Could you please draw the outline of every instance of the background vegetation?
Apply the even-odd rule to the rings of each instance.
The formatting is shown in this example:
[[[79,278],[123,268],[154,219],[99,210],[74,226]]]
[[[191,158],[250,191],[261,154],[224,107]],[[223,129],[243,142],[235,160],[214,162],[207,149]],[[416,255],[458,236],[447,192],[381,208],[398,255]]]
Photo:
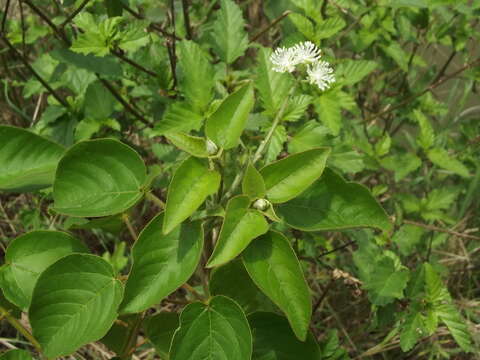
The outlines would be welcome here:
[[[13,239],[32,230],[64,230],[83,240],[89,251],[109,261],[120,279],[125,279],[131,265],[130,247],[140,231],[159,211],[172,175],[188,154],[176,147],[169,134],[181,132],[203,136],[203,120],[215,112],[222,100],[251,80],[255,89],[255,100],[239,145],[222,157],[223,188],[228,190],[270,129],[275,129],[258,165],[318,147],[332,149],[326,165],[346,179],[365,185],[386,211],[393,226],[385,231],[363,227],[342,230],[340,226],[305,232],[278,224],[274,226],[288,237],[298,257],[313,297],[310,330],[320,345],[321,359],[369,358],[376,359],[471,359],[479,357],[480,331],[480,223],[478,210],[480,190],[480,98],[478,91],[480,76],[480,1],[474,0],[185,0],[4,0],[0,2],[1,124],[28,129],[65,147],[90,139],[113,137],[134,148],[145,161],[151,174],[160,174],[153,182],[151,199],[143,200],[126,213],[98,219],[71,217],[54,211],[51,187],[26,192],[4,184],[0,173],[0,236],[3,253]],[[322,48],[322,57],[334,67],[336,84],[324,92],[301,82],[282,115],[279,127],[270,127],[281,102],[292,86],[294,78],[273,73],[268,59],[271,49],[308,40]],[[122,317],[102,341],[83,346],[73,354],[78,358],[109,358],[115,355],[142,359],[165,356],[165,344],[155,336],[154,323],[140,328]],[[229,295],[242,305],[247,314],[257,310],[273,310],[248,278],[229,277],[228,273],[214,284],[214,293]],[[179,313],[185,304],[206,296],[209,272],[198,271],[189,282],[148,310],[148,314],[159,312]],[[21,348],[36,351],[11,324],[30,329],[27,316],[2,297],[4,316],[19,320],[2,321],[0,345],[3,349]],[[364,210],[360,206],[338,216],[354,217]],[[209,208],[210,213],[198,211],[193,218],[202,219],[219,209]],[[295,354],[271,359],[308,359]],[[346,187],[341,192],[356,194],[362,190]],[[216,239],[216,228],[211,226],[208,239]],[[202,265],[213,249],[206,247]],[[336,211],[348,210],[348,200]],[[123,336],[122,327],[135,330]],[[242,294],[235,294],[235,285],[241,286]],[[242,264],[234,261],[231,271]]]

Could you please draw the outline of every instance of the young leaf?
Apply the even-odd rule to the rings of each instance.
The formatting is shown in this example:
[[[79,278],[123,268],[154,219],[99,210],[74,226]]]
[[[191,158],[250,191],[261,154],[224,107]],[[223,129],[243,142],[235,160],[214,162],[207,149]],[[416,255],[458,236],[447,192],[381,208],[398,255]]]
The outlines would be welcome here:
[[[278,205],[276,209],[278,214],[286,223],[295,228],[306,231],[322,231],[361,227],[371,227],[386,231],[390,230],[392,226],[385,211],[375,199],[367,188],[360,184],[347,182],[333,171],[327,168],[320,179],[313,184],[310,188],[298,197],[286,203]]]
[[[103,86],[100,81],[96,81],[88,86],[86,93],[85,92],[84,109],[85,115],[91,118],[100,120],[104,120],[108,118],[112,113],[116,104],[116,100],[110,92],[110,91]]]
[[[417,142],[425,151],[432,147],[434,143],[435,137],[434,131],[429,121],[425,115],[420,111],[416,109],[414,112],[414,116],[418,123],[420,127],[420,133],[418,137]]]
[[[273,203],[281,203],[292,199],[300,194],[322,175],[330,149],[326,148],[318,148],[295,154],[266,166],[260,170],[260,172],[265,182],[266,194],[269,200]]]
[[[287,139],[287,132],[284,126],[280,125],[274,129],[273,135],[269,144],[267,150],[265,157],[265,163],[269,163],[277,159],[278,155],[280,154]]]
[[[161,232],[164,219],[164,213],[160,213],[144,228],[132,249],[133,265],[126,284],[125,293],[121,309],[122,313],[140,312],[159,302],[187,281],[193,273],[198,265],[203,247],[203,230],[199,222],[183,223],[165,235]]]
[[[171,342],[175,332],[180,325],[179,316],[176,312],[162,312],[152,316],[148,317],[144,320],[143,325],[146,335],[155,348],[156,352],[163,358],[168,358]]]
[[[241,308],[232,300],[223,296],[215,296],[209,301],[208,305],[198,302],[187,305],[180,315],[180,328],[175,332],[170,349],[170,360],[202,360],[206,359],[227,360],[250,360],[252,353],[252,335],[245,315]]]
[[[407,352],[411,350],[418,341],[423,335],[423,327],[424,329],[421,313],[415,312],[407,316],[400,335],[400,345],[403,352]]]
[[[76,252],[87,253],[88,249],[76,239],[66,233],[54,231],[48,231],[40,230],[27,233],[18,237],[11,242],[8,247],[5,256],[5,264],[2,268],[0,275],[0,284],[6,298],[10,301],[24,310],[29,307],[34,287],[40,274],[49,266],[64,256]]]
[[[442,168],[452,172],[462,177],[466,178],[470,177],[470,173],[468,169],[462,162],[455,158],[450,155],[445,149],[439,148],[433,148],[428,151],[427,156],[432,163]]]
[[[53,179],[56,167],[59,160],[65,150],[62,146],[41,137],[24,129],[1,125],[0,130],[0,191],[7,191],[26,192],[44,188],[49,186],[53,183]]]
[[[167,199],[163,224],[163,233],[167,234],[175,228],[179,224],[190,216],[205,200],[207,196],[216,192],[220,184],[221,175],[215,170],[209,170],[208,165],[205,161],[193,157],[189,157],[182,163],[173,176],[172,180],[168,189]]]
[[[243,254],[244,265],[252,279],[257,285],[286,315],[296,337],[302,341],[306,340],[312,309],[310,291],[306,282],[301,268],[297,258],[287,239],[282,234],[271,231],[252,242]]]
[[[305,342],[299,341],[295,336],[290,327],[287,319],[277,314],[266,312],[257,312],[250,315],[248,318],[253,334],[253,353],[252,360],[259,360],[263,359],[276,360],[300,359],[305,360],[317,360],[322,358],[318,344],[313,335],[309,332]]]
[[[254,209],[250,209],[250,199],[246,196],[238,196],[231,199],[227,204],[226,213],[219,236],[216,246],[206,266],[209,267],[215,267],[228,262],[240,254],[248,245],[252,240],[268,231],[269,226],[263,215],[258,211]]]
[[[332,135],[337,136],[342,128],[341,109],[336,91],[329,91],[324,93],[323,93],[318,97],[317,101],[314,105],[317,113],[318,113],[320,121],[327,127],[331,130]]]
[[[29,317],[34,336],[41,345],[45,356],[52,358],[70,354],[83,345],[100,339],[105,335],[117,316],[117,309],[122,299],[123,287],[120,281],[115,279],[112,267],[104,260],[97,256],[81,254],[73,254],[62,258],[45,270],[40,276],[35,287],[29,312]]]
[[[265,184],[263,178],[259,172],[255,168],[253,165],[249,164],[246,170],[242,183],[242,192],[246,195],[253,199],[254,198],[263,198],[266,192],[265,188]]]
[[[217,109],[207,120],[205,129],[207,136],[219,146],[225,149],[229,149],[237,146],[240,137],[245,127],[248,116],[254,105],[254,94],[252,84],[248,84],[226,97]]]
[[[179,84],[181,90],[188,102],[192,105],[194,109],[202,113],[206,110],[213,96],[214,78],[214,71],[205,52],[197,44],[192,41],[185,40],[178,43],[179,59],[179,64],[182,71],[179,75]]]
[[[450,304],[440,304],[435,307],[435,311],[439,318],[447,327],[453,337],[462,350],[466,352],[472,351],[472,340],[471,333],[469,329],[464,320],[461,316],[459,312],[454,305]]]
[[[252,280],[247,272],[243,263],[241,260],[235,260],[213,270],[210,277],[209,286],[209,290],[212,295],[224,295],[236,301],[247,314],[257,311],[278,311],[278,309],[259,289]]]
[[[175,102],[169,105],[162,118],[155,126],[153,130],[155,135],[163,135],[172,132],[188,132],[191,130],[200,128],[203,121],[203,117],[193,110],[191,105],[185,102]]]
[[[70,148],[60,160],[55,177],[53,193],[54,201],[54,210],[65,215],[84,217],[97,217],[117,214],[126,210],[139,201],[143,195],[142,187],[146,179],[146,170],[145,165],[139,155],[131,148],[116,140],[110,139],[98,139],[78,143]]]
[[[212,33],[214,51],[219,55],[220,59],[228,64],[233,62],[244,53],[248,46],[248,38],[244,29],[245,23],[242,16],[242,12],[238,5],[233,0],[220,0],[220,9],[217,13],[217,17],[213,25],[213,35]]]
[[[261,48],[258,54],[257,79],[255,83],[257,89],[259,93],[261,102],[263,107],[270,116],[274,116],[281,106],[289,91],[292,86],[292,78],[287,74],[273,71],[272,64],[269,59],[271,52],[271,50],[267,48]]]
[[[208,157],[211,155],[208,151],[207,146],[207,142],[204,138],[192,136],[184,133],[178,132],[172,132],[165,135],[170,142],[180,149],[187,152],[192,155],[197,157],[204,158]]]

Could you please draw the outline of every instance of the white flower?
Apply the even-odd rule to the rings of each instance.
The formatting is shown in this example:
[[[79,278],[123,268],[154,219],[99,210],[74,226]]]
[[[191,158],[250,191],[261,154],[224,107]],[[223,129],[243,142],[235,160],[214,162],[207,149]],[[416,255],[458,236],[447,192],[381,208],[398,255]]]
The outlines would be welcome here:
[[[273,70],[277,72],[291,72],[295,70],[295,66],[297,65],[296,58],[293,48],[288,48],[282,47],[277,49],[270,55],[270,60],[274,65]]]
[[[335,78],[333,74],[333,70],[328,62],[324,61],[318,61],[307,67],[308,79],[310,83],[315,84],[323,91],[329,88],[331,83],[335,82]]]
[[[304,63],[302,64],[307,64],[319,61],[321,55],[321,51],[316,45],[309,41],[308,41],[297,44],[293,48],[293,50],[297,64]]]

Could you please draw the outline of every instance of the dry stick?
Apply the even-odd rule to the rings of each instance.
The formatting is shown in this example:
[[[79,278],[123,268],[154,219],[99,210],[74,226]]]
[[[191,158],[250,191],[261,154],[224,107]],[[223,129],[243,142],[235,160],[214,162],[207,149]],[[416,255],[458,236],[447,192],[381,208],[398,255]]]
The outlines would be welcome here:
[[[185,37],[189,40],[193,39],[192,38],[192,30],[189,16],[188,7],[189,5],[188,0],[182,0],[182,6],[184,18],[185,25],[187,36]]]
[[[19,53],[17,49],[12,45],[6,37],[1,34],[0,36],[5,43],[9,48],[21,61],[30,71],[35,78],[40,82],[57,101],[65,107],[69,109],[69,104],[65,100],[59,96],[51,86],[37,73],[24,57],[23,55]]]
[[[78,15],[83,8],[87,5],[90,0],[84,0],[79,6],[77,9],[72,12],[62,24],[60,24],[60,27],[63,28],[77,15]]]
[[[259,38],[271,28],[273,27],[290,14],[293,11],[288,10],[271,22],[271,23],[254,35],[250,41],[250,43],[254,42]]]
[[[432,225],[425,224],[413,221],[407,220],[402,221],[407,224],[410,224],[415,226],[420,227],[433,231],[441,232],[450,234],[459,237],[463,238],[476,240],[480,240],[480,237],[468,234],[458,232],[453,230],[442,228]]]
[[[10,5],[10,0],[7,0],[5,5],[4,12],[1,25],[1,32],[3,33],[5,31],[6,21]]]
[[[41,346],[38,342],[32,335],[17,319],[10,315],[10,312],[4,308],[5,307],[0,306],[0,315],[6,318],[7,321],[17,330],[36,348],[39,353],[41,353]]]
[[[25,25],[24,16],[23,5],[21,0],[19,0],[19,7],[21,22],[22,40],[22,50],[24,54],[28,53],[26,52],[25,35]]]

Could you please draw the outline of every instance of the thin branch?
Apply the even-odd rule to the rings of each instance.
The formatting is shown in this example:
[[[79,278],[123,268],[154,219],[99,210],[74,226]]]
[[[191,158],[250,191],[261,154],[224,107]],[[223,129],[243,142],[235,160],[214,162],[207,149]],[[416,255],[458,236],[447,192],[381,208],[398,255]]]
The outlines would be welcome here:
[[[30,71],[35,78],[44,86],[57,101],[65,107],[68,108],[70,107],[68,103],[56,93],[56,92],[32,67],[27,60],[10,42],[2,33],[0,36],[4,42],[9,48],[20,60]]]
[[[60,26],[62,28],[64,28],[75,16],[79,14],[82,9],[88,4],[90,0],[84,0],[79,6],[76,10],[74,10]]]
[[[439,227],[432,225],[425,224],[409,220],[402,221],[406,224],[410,224],[419,227],[424,228],[428,230],[439,232],[448,233],[448,234],[463,238],[476,240],[480,240],[480,237],[468,234],[462,233],[452,230]]]
[[[147,192],[145,196],[146,196],[146,198],[156,204],[161,210],[165,209],[165,202],[163,201],[152,193],[153,192]]]
[[[264,28],[262,29],[256,34],[251,38],[250,43],[254,42],[269,30],[281,21],[291,13],[293,12],[289,10],[287,10],[274,20],[268,25]]]
[[[192,38],[192,31],[189,14],[188,8],[189,4],[189,0],[182,0],[182,6],[184,18],[184,20],[187,36],[185,37],[189,40],[193,39]]]
[[[39,343],[26,328],[14,317],[10,314],[10,312],[1,306],[0,307],[0,315],[5,317],[8,322],[26,338],[37,350],[37,351],[41,353],[41,347]]]
[[[137,63],[127,57],[120,51],[113,49],[112,48],[111,53],[116,56],[120,59],[134,67],[141,71],[142,71],[154,77],[158,77],[157,73],[148,69]]]
[[[1,25],[1,32],[3,33],[5,31],[6,21],[7,18],[10,5],[10,0],[7,0],[5,5],[4,12]]]
[[[318,256],[320,258],[326,256],[330,254],[348,247],[349,246],[354,244],[357,242],[354,240],[352,240],[338,247],[323,253]]]
[[[71,44],[69,39],[67,38],[65,33],[58,28],[50,19],[50,17],[43,13],[44,12],[30,1],[32,0],[21,0],[24,2],[51,27],[54,32],[66,43],[69,45]]]
[[[455,50],[453,50],[449,57],[442,67],[433,81],[433,83],[434,83],[440,79],[445,73],[446,70],[454,58],[457,53],[457,51]]]
[[[167,45],[169,58],[173,80],[172,89],[176,89],[175,88],[177,84],[176,71],[176,48],[175,27],[176,29],[175,20],[175,13],[174,0],[170,0],[170,20],[173,31],[173,38],[167,40]]]
[[[133,239],[133,243],[136,243],[138,236],[129,218],[128,214],[124,213],[123,215],[122,213],[122,220],[125,224],[130,234]]]

